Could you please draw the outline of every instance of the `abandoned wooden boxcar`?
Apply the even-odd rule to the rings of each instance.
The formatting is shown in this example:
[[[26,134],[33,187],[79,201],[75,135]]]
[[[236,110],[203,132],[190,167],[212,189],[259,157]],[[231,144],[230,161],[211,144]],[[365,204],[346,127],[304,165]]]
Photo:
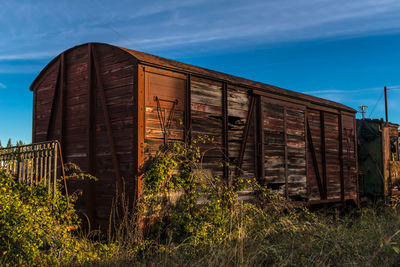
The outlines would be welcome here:
[[[56,139],[62,144],[64,160],[78,164],[82,169],[98,177],[100,181],[93,183],[70,182],[71,191],[77,188],[85,188],[80,208],[99,223],[107,220],[112,199],[124,179],[128,195],[133,198],[141,194],[142,184],[139,173],[144,163],[165,141],[188,141],[198,135],[210,135],[221,149],[207,151],[202,165],[211,175],[219,175],[227,179],[236,175],[244,177],[256,177],[263,185],[279,190],[288,198],[308,204],[353,201],[358,203],[357,159],[355,125],[355,110],[341,104],[266,84],[252,81],[128,49],[100,43],[89,43],[69,49],[52,60],[37,77],[31,86],[33,93],[33,142]],[[222,167],[220,162],[230,162]]]

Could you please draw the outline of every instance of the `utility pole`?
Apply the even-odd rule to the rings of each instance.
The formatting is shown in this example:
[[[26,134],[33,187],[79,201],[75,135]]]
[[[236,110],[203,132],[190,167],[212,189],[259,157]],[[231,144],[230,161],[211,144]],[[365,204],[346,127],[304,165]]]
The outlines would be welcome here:
[[[369,106],[361,106],[359,107],[361,110],[362,116],[362,120],[366,119],[365,118],[366,110],[368,107]]]
[[[385,120],[387,125],[388,122],[388,109],[387,94],[387,88],[388,87],[384,86],[384,90],[385,104]]]

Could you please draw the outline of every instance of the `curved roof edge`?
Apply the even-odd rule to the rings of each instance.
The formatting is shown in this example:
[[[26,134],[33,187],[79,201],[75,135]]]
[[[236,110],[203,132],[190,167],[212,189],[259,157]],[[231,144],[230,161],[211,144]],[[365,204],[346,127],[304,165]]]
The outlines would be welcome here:
[[[358,111],[343,104],[317,97],[282,88],[272,85],[260,82],[250,80],[236,76],[208,69],[188,64],[165,58],[142,52],[104,43],[93,42],[92,44],[106,45],[112,47],[120,49],[137,59],[139,63],[143,63],[148,65],[161,67],[182,72],[211,78],[211,79],[228,82],[240,86],[244,86],[248,88],[258,89],[267,93],[272,93],[297,99],[310,101],[313,104],[321,105],[326,105],[354,113]],[[30,91],[40,79],[49,67],[59,58],[61,54],[85,45],[90,43],[83,43],[85,44],[78,45],[66,50],[58,55],[47,64],[31,84]]]
[[[78,45],[77,45],[66,50],[65,50],[52,59],[40,72],[33,81],[30,86],[30,89],[32,92],[35,85],[42,77],[50,66],[55,62],[56,62],[61,55],[61,54],[66,53],[79,47],[85,46],[89,44],[94,44],[104,45],[119,49],[122,51],[126,52],[125,50],[120,47],[113,45],[105,43],[93,42],[88,42],[90,43],[85,43]],[[132,54],[130,53],[129,53],[127,54]]]

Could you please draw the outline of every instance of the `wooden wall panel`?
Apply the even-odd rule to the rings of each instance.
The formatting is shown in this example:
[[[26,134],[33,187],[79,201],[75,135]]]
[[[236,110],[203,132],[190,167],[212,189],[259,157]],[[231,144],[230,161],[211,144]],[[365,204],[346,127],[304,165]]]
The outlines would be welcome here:
[[[326,199],[334,201],[352,199],[357,202],[357,170],[355,137],[354,115],[344,115],[336,114],[324,111],[310,109],[308,112],[308,119],[312,136],[312,141],[314,146],[317,159],[319,172],[321,181],[322,189],[326,191]],[[318,184],[312,157],[311,149],[308,149],[308,171],[310,195],[310,200],[314,200],[318,201],[322,199]],[[344,194],[342,199],[341,186],[341,174],[340,145],[341,139],[343,143],[343,162]],[[342,129],[339,129],[340,125],[340,116],[342,116]],[[310,148],[310,140],[308,140],[308,147]],[[340,135],[342,132],[342,138]]]
[[[167,136],[167,141],[184,141],[184,113],[185,101],[186,77],[178,74],[149,67],[144,67],[145,101],[145,156],[146,160],[156,153],[164,143],[164,133],[166,130]],[[165,128],[167,123],[170,116],[171,118],[169,127]],[[164,125],[162,122],[164,119]]]
[[[86,145],[89,141],[86,133],[87,129],[87,122],[86,117],[88,112],[87,107],[88,97],[86,92],[88,73],[88,51],[87,47],[82,47],[71,51],[65,55],[65,65],[64,78],[66,82],[64,92],[64,138],[64,160],[68,162],[74,157],[76,161],[78,156],[82,158],[81,163],[78,161],[73,162],[79,164],[83,170],[87,170],[87,164],[86,160],[82,160],[87,157],[86,150],[87,152]]]
[[[288,192],[289,196],[297,199],[301,198],[302,200],[306,199],[307,195],[306,161],[305,126],[304,127],[305,119],[305,114],[304,110],[299,110],[287,108],[286,115],[287,122],[286,123],[287,127],[286,131],[287,137],[288,163]]]
[[[247,123],[246,119],[250,103],[249,96],[246,89],[229,85],[228,88],[228,134],[229,154],[231,165],[231,171],[235,171],[238,162],[241,145],[243,141],[243,133],[245,129],[245,124],[250,123],[249,135],[246,143],[245,152],[243,156],[243,161],[240,172],[240,176],[247,178],[256,178],[255,167],[256,162],[255,158],[254,129],[254,119]]]
[[[353,199],[357,198],[357,174],[356,176],[357,168],[356,150],[355,135],[355,129],[354,124],[355,118],[352,116],[344,114],[342,115],[343,139],[343,146],[344,168],[344,184],[345,198],[353,198]]]
[[[263,123],[264,137],[264,155],[265,179],[264,183],[267,184],[273,188],[277,189],[285,185],[285,161],[284,122],[284,108],[279,105],[271,104],[266,102],[262,102],[263,108],[263,115],[264,119]]]
[[[134,168],[134,129],[136,124],[134,117],[134,81],[135,61],[119,49],[100,44],[91,46],[95,52],[98,69],[94,68],[93,60],[91,78],[97,104],[93,111],[93,118],[94,139],[90,141],[88,117],[90,113],[88,92],[90,72],[89,63],[89,46],[80,46],[64,53],[64,61],[63,72],[58,75],[60,58],[48,68],[37,89],[36,104],[37,108],[34,134],[37,141],[44,141],[48,138],[63,140],[63,150],[64,162],[70,162],[78,165],[84,172],[89,169],[88,150],[89,143],[95,143],[93,164],[95,171],[94,175],[100,180],[95,183],[95,190],[92,198],[95,220],[93,227],[101,226],[107,227],[112,200],[116,195],[116,176],[115,167],[112,162],[110,138],[107,134],[105,118],[100,96],[100,87],[104,88],[105,102],[110,121],[111,133],[121,175],[125,181],[126,189],[130,198],[134,190],[136,170]],[[80,212],[88,214],[87,203],[89,197],[86,192],[88,188],[84,182],[72,179],[68,182],[69,192],[82,191],[77,203],[77,208]],[[57,78],[64,80],[63,103],[59,100],[61,86],[55,87]],[[55,99],[54,119],[48,133],[51,108]],[[100,73],[100,81],[96,80],[95,70]],[[58,99],[53,98],[56,90],[58,94]],[[64,129],[61,133],[61,124]]]
[[[324,117],[325,127],[325,136],[326,158],[327,187],[327,199],[338,199],[341,197],[340,188],[340,158],[339,149],[340,145],[339,130],[339,115],[325,112]]]
[[[307,197],[306,156],[305,149],[306,149],[305,138],[305,111],[303,106],[294,106],[287,102],[274,100],[267,98],[263,98],[264,138],[265,179],[264,183],[277,190],[283,195],[287,195],[287,197],[296,200],[305,200]]]
[[[308,124],[310,128],[312,139],[313,144],[315,151],[317,162],[318,169],[315,168],[313,163],[311,149],[310,140],[308,140],[308,160],[307,164],[308,172],[309,194],[309,200],[321,200],[321,194],[319,190],[317,179],[316,171],[318,171],[322,180],[322,167],[323,167],[322,163],[321,140],[321,128],[320,111],[316,110],[311,110],[311,109],[307,111],[308,115]]]
[[[222,176],[222,169],[221,164],[224,157],[222,146],[222,135],[223,131],[222,114],[222,84],[200,78],[192,77],[191,82],[191,125],[192,139],[194,139],[198,136],[202,136],[206,135],[213,139],[213,142],[201,145],[201,152],[205,155],[202,159],[202,167],[208,175],[218,176]]]
[[[50,117],[50,111],[52,106],[54,95],[59,69],[59,61],[56,61],[48,70],[46,76],[42,78],[41,82],[36,89],[36,110],[34,120],[35,120],[33,132],[33,139],[38,142],[46,141],[47,137],[48,125]]]

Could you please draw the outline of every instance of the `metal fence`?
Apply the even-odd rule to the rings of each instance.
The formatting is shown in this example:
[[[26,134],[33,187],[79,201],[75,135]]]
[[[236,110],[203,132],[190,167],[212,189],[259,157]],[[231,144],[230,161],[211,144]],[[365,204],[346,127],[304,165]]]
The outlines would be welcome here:
[[[57,181],[58,170],[60,167],[62,176],[64,176],[63,162],[61,154],[61,147],[58,141],[47,141],[49,142],[36,143],[27,145],[4,148],[0,148],[0,169],[3,169],[9,172],[21,183],[26,183],[30,185],[37,185],[41,184],[48,188],[48,193],[54,192],[52,193],[55,194]]]

